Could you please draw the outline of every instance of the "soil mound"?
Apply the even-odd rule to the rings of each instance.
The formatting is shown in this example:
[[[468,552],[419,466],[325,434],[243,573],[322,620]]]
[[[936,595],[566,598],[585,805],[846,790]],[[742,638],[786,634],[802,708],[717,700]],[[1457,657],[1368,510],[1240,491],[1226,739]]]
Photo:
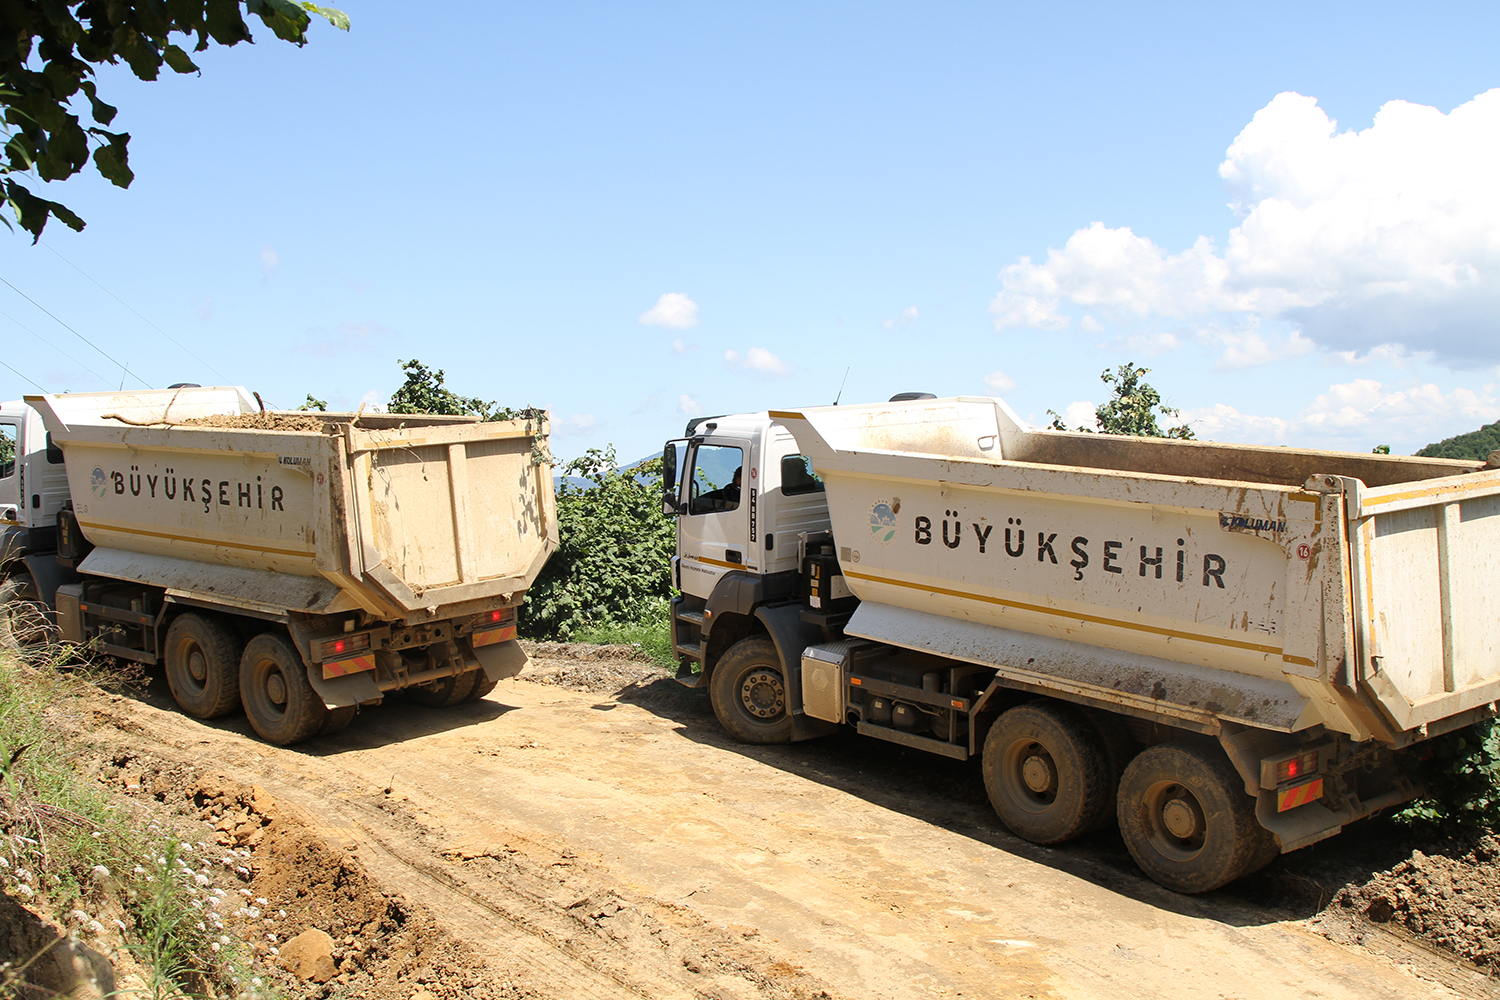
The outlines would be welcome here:
[[[521,676],[526,680],[591,693],[615,693],[628,688],[645,686],[665,676],[664,672],[647,658],[638,648],[627,645],[593,645],[578,643],[542,643],[522,643],[533,659]]]
[[[253,429],[287,431],[321,431],[329,423],[326,419],[310,413],[266,411],[258,413],[232,415],[218,414],[181,421],[181,426],[199,426],[238,429]]]

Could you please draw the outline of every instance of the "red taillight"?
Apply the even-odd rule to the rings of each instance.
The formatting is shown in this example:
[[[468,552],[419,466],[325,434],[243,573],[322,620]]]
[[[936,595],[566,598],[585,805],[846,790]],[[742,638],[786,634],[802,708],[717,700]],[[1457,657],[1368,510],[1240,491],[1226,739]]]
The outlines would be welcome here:
[[[501,610],[496,610],[491,613],[491,621],[500,621],[503,616]]]
[[[1318,750],[1309,752],[1280,761],[1276,767],[1276,784],[1280,784],[1291,781],[1318,770],[1319,756]]]
[[[322,641],[318,646],[321,661],[331,661],[365,652],[371,648],[371,641],[369,633],[360,633]]]

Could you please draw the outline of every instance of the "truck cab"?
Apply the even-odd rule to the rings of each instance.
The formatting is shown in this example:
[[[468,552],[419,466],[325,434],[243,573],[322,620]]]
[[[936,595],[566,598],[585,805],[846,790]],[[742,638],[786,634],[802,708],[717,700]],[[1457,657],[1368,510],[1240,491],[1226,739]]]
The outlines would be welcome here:
[[[32,556],[51,553],[56,549],[57,513],[68,504],[70,495],[62,450],[53,443],[39,414],[24,401],[0,402],[0,576],[9,581],[13,599],[40,601],[50,604],[60,577],[51,560],[30,560]]]
[[[797,662],[802,649],[825,638],[825,623],[805,614],[803,571],[809,545],[831,536],[825,488],[788,429],[765,412],[695,419],[688,424],[684,437],[667,442],[664,452],[665,510],[678,517],[677,546],[671,569],[673,583],[682,593],[673,602],[674,648],[680,660],[678,680],[690,687],[710,687],[720,664],[730,657],[740,679],[733,685],[724,677],[713,702],[727,728],[750,726],[758,741],[810,738],[833,730],[832,724],[805,716],[798,687],[765,660],[768,652],[783,662]]]

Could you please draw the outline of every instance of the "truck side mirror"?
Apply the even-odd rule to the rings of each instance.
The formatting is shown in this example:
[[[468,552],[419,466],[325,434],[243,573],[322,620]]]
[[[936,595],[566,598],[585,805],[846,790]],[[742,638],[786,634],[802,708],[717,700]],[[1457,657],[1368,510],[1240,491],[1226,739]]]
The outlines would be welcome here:
[[[685,450],[687,439],[678,439],[666,442],[662,456],[662,493],[663,513],[669,516],[675,516],[684,512],[679,500],[678,459],[679,449]]]

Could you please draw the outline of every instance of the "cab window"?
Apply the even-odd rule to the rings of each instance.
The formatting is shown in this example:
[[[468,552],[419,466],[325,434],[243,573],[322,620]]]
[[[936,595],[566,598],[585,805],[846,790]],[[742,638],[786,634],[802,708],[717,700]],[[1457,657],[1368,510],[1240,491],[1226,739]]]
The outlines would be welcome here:
[[[824,492],[825,487],[823,482],[812,469],[809,458],[801,454],[782,457],[780,468],[783,494],[790,496]]]
[[[705,514],[734,510],[739,507],[744,452],[738,447],[703,444],[698,446],[694,454],[694,463],[689,484],[689,514]]]
[[[16,463],[17,426],[10,424],[0,424],[0,478],[7,478],[14,474]]]

